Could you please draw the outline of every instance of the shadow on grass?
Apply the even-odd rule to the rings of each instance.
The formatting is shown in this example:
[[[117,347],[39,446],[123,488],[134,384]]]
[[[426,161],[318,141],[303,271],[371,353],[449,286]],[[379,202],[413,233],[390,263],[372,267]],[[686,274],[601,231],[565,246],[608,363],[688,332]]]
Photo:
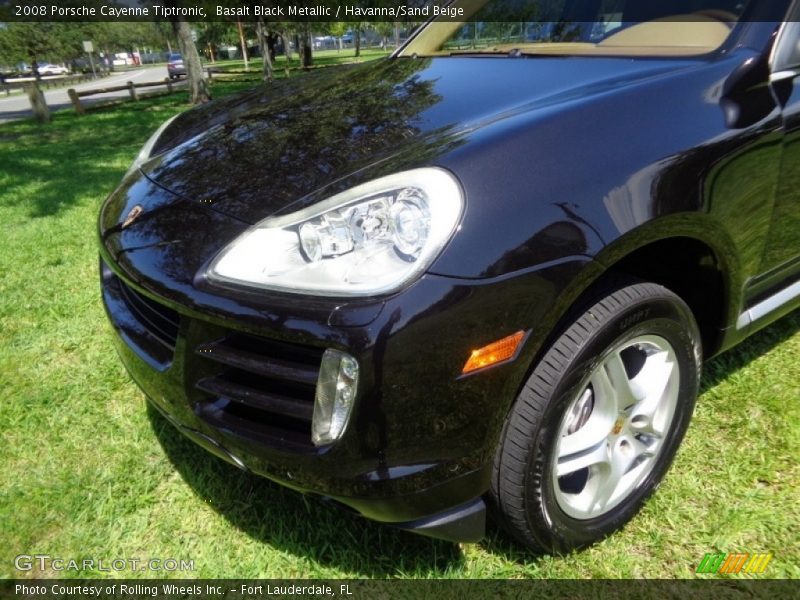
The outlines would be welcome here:
[[[187,92],[180,92],[102,107],[90,107],[86,115],[77,117],[71,109],[53,112],[53,122],[40,126],[32,118],[1,124],[0,129],[0,181],[3,185],[0,194],[0,205],[17,206],[24,203],[30,218],[53,217],[89,198],[96,198],[98,203],[116,187],[126,169],[148,137],[167,118],[189,107]],[[216,98],[254,86],[255,82],[248,85],[218,84],[213,89]]]
[[[135,156],[136,150],[162,121],[185,106],[176,97],[172,102],[159,105],[143,104],[120,106],[111,111],[98,111],[79,117],[67,111],[54,113],[53,122],[47,125],[37,125],[31,120],[4,124],[2,132],[10,136],[17,134],[12,143],[0,144],[0,163],[8,175],[2,197],[3,204],[13,206],[25,203],[29,216],[35,218],[54,216],[88,198],[95,197],[100,201],[119,183],[123,170],[123,165]]]
[[[262,477],[243,472],[206,452],[184,437],[148,403],[148,414],[158,439],[169,459],[183,478],[196,493],[235,527],[257,541],[323,566],[331,566],[357,577],[390,577],[400,573],[427,576],[439,574],[458,567],[464,560],[458,545],[428,538],[374,523],[324,502],[316,496],[307,496],[274,483]]]
[[[374,523],[338,509],[314,497],[304,496],[258,476],[244,473],[200,449],[174,429],[157,411],[148,405],[148,413],[158,438],[168,457],[184,479],[197,493],[234,526],[256,540],[322,565],[330,565],[355,576],[386,577],[401,573],[422,576],[438,576],[461,565],[464,558],[458,545],[427,538]],[[796,311],[758,333],[734,349],[710,361],[702,381],[701,394],[800,331],[800,311]],[[490,520],[483,546],[490,552],[516,564],[529,565],[543,556],[516,543]]]

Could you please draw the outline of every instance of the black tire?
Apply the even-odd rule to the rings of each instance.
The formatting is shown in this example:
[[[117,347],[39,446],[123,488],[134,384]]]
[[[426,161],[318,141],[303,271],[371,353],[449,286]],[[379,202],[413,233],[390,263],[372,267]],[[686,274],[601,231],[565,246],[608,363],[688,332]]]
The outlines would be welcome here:
[[[633,517],[664,476],[687,429],[697,394],[702,355],[699,331],[690,309],[678,296],[657,284],[627,281],[606,289],[586,311],[569,324],[538,362],[507,416],[495,462],[489,501],[499,522],[513,537],[534,550],[563,553],[592,544],[620,528]],[[564,458],[555,452],[562,448],[563,436],[582,431],[596,409],[601,414],[594,376],[608,376],[613,351],[621,360],[626,378],[634,381],[637,368],[628,363],[639,361],[643,366],[650,356],[645,346],[648,340],[666,341],[665,348],[671,347],[668,380],[662,397],[647,406],[670,404],[650,416],[665,423],[652,438],[633,430],[635,419],[620,412],[607,436],[595,446],[609,456],[608,462],[564,476],[555,476],[566,468],[558,461],[584,455],[579,452]],[[619,473],[630,489],[609,483],[604,489],[616,489],[615,505],[606,497],[607,512],[599,514],[604,508],[591,495],[601,488],[604,474]],[[616,464],[611,453],[631,452],[631,445],[614,436],[627,436],[639,448],[651,443],[656,450],[646,452],[614,471],[610,465]],[[589,498],[585,516],[576,516],[572,502],[585,496]],[[588,490],[590,476],[597,477],[593,490]],[[579,407],[577,393],[586,398]],[[615,392],[615,386],[603,390]]]

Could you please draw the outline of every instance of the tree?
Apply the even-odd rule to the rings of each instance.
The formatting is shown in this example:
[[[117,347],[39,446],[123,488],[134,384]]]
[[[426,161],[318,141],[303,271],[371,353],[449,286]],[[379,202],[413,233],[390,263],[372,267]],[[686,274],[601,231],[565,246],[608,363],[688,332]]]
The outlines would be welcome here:
[[[292,60],[292,54],[290,44],[290,40],[297,24],[293,22],[270,22],[270,30],[277,35],[280,39],[283,46],[285,57],[285,74],[288,78],[290,64]]]
[[[43,94],[41,90],[35,82],[26,86],[26,90],[32,109],[33,114],[38,123],[49,123],[51,120],[51,116],[50,111]]]
[[[232,23],[224,21],[207,21],[209,22],[198,23],[199,27],[199,32],[198,43],[205,48],[211,61],[215,62],[218,49],[220,45],[230,45],[236,38],[236,33],[235,28]]]
[[[243,25],[240,19],[236,20],[240,44],[244,65],[245,70],[249,70],[249,61],[246,42]]]
[[[372,25],[374,29],[381,37],[381,47],[385,49],[388,44],[388,39],[395,29],[395,24],[391,22],[377,22]]]
[[[257,34],[260,51],[262,56],[263,66],[262,77],[265,83],[271,82],[273,79],[273,68],[269,46],[267,42],[267,29],[263,17],[259,16],[257,24]]]
[[[75,24],[47,22],[36,23],[28,22],[13,22],[7,24],[0,32],[0,62],[11,64],[24,61],[29,62],[37,79],[39,78],[37,63],[47,60],[62,61],[72,53],[71,47],[75,39],[80,37],[79,28]]]
[[[341,21],[337,21],[330,24],[330,32],[336,39],[337,51],[341,51],[342,47],[342,36],[347,32],[348,28],[348,23]]]
[[[156,38],[161,42],[157,45],[166,45],[169,54],[173,54],[172,43],[174,36],[174,31],[170,23],[163,21],[157,21],[152,24],[155,31]]]
[[[6,24],[0,31],[0,63],[5,62],[12,64],[25,61],[29,61],[36,79],[40,78],[38,63],[45,59],[51,60],[62,59],[69,51],[69,41],[73,34],[74,27],[70,28],[60,23],[36,23],[21,22]],[[48,123],[51,119],[51,115],[43,94],[36,80],[25,87],[31,105],[34,116],[39,123]]]
[[[312,53],[311,34],[310,27],[308,22],[303,22],[298,29],[298,35],[300,43],[299,48],[301,67],[305,69],[311,66],[313,58]]]
[[[204,76],[200,57],[194,42],[190,25],[181,17],[175,17],[172,21],[173,28],[177,36],[187,74],[187,78],[189,85],[191,102],[194,104],[199,104],[207,102],[211,99],[211,96],[208,84]]]
[[[81,41],[92,40],[96,48],[108,54],[118,51],[129,52],[137,48],[150,47],[161,47],[169,42],[164,31],[157,23],[139,22],[128,23],[118,22],[87,22],[83,23],[71,22],[12,22],[0,27],[0,63],[13,64],[22,61],[32,63],[48,61],[55,62],[66,62],[84,55]]]
[[[132,23],[114,22],[95,22],[87,24],[84,30],[82,39],[93,41],[96,48],[100,50],[108,57],[119,51],[130,52],[148,47],[153,48],[162,48],[165,44],[171,51],[169,37],[172,32],[167,32],[158,23],[136,22]],[[75,43],[80,47],[80,39]]]
[[[353,37],[354,51],[354,56],[360,57],[361,33],[364,27],[364,22],[356,21],[339,21],[331,24],[331,28],[332,34],[338,37],[339,41],[339,47],[341,50],[341,37],[346,33],[351,32]]]
[[[354,56],[359,58],[360,54],[361,37],[362,23],[360,22],[354,23],[353,32],[354,45],[355,49]]]

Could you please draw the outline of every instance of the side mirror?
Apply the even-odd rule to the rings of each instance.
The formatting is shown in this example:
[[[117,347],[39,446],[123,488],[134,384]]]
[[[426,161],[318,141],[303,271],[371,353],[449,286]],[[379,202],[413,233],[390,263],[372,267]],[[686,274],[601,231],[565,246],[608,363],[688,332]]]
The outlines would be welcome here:
[[[726,124],[729,128],[738,129],[747,127],[767,117],[776,107],[770,88],[770,71],[767,58],[759,55],[752,55],[747,58],[733,71],[724,84],[720,104],[725,115]]]

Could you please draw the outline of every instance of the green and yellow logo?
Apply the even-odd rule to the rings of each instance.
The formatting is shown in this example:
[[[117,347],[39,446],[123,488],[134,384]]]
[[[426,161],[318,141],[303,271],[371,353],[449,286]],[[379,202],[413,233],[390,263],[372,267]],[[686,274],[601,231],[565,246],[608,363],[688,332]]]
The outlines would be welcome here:
[[[744,553],[706,553],[702,560],[697,568],[696,573],[731,574],[746,573],[753,574],[764,573],[767,566],[773,557],[772,553],[758,553],[754,554]]]

